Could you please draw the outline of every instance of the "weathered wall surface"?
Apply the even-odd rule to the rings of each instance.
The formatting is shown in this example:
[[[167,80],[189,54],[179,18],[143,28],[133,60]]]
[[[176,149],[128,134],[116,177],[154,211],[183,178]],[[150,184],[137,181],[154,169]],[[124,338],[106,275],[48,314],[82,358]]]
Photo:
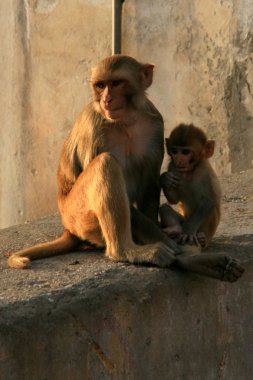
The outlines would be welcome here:
[[[150,93],[164,116],[168,133],[176,125],[181,122],[193,122],[206,130],[209,135],[217,140],[217,147],[214,162],[218,173],[225,173],[234,172],[251,168],[253,164],[253,106],[252,91],[253,79],[252,74],[253,2],[246,0],[227,1],[219,0],[195,0],[191,1],[183,0],[163,0],[156,2],[141,0],[137,2],[127,0],[125,5],[124,50],[140,59],[150,61],[157,65],[155,83]]]
[[[224,177],[222,183],[224,191],[223,205],[224,216],[209,250],[218,254],[224,252],[239,259],[246,270],[239,282],[229,284],[180,271],[115,263],[105,258],[102,252],[80,252],[34,261],[30,270],[12,270],[7,268],[5,253],[39,242],[52,239],[59,234],[62,228],[57,217],[49,217],[23,225],[0,230],[0,274],[1,278],[0,299],[0,380],[171,380],[251,380],[253,369],[252,353],[253,349],[253,281],[253,236],[252,231],[253,199],[251,178],[253,170]]]
[[[191,275],[185,275],[166,270],[129,267],[110,263],[96,254],[83,255],[77,254],[71,259],[53,260],[54,276],[49,266],[41,266],[41,262],[30,271],[27,280],[23,271],[16,274],[16,280],[26,285],[26,293],[22,288],[19,302],[7,298],[0,306],[0,379],[5,380],[127,380],[204,380],[251,380],[253,367],[252,356],[252,263],[247,263],[247,274],[236,284],[225,284]],[[80,282],[72,279],[72,283],[52,291],[59,276],[63,277],[62,282],[72,273],[75,278],[79,270]],[[44,281],[43,277],[47,272],[51,273],[51,279]],[[74,260],[79,260],[79,265],[70,265]],[[11,295],[17,294],[17,290],[12,290]]]
[[[6,226],[51,213],[56,210],[56,171],[60,147],[65,136],[82,107],[90,99],[88,81],[90,66],[111,52],[111,2],[107,0],[11,0],[1,2],[0,7],[1,58],[0,67],[3,74],[0,90],[0,123],[2,144],[0,152],[0,227]],[[138,0],[126,0],[124,5],[123,26],[123,52],[134,56],[138,59],[157,64],[154,84],[148,93],[164,116],[166,125],[166,135],[178,122],[193,122],[206,129],[209,135],[217,140],[217,150],[213,161],[219,173],[236,172],[252,168],[253,158],[252,86],[253,82],[252,49],[253,3],[248,0],[169,0]]]

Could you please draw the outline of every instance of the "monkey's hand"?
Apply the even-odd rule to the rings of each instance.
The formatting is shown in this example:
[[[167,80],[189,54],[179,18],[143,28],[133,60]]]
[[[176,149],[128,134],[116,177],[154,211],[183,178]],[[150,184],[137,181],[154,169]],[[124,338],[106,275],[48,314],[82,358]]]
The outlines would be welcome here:
[[[200,240],[199,242],[198,234],[197,230],[191,225],[189,225],[186,221],[182,226],[182,231],[178,236],[176,240],[178,244],[183,245],[187,244],[190,245],[194,245],[202,247]]]
[[[201,247],[204,242],[204,240],[206,239],[202,240],[203,236],[203,234],[199,235],[201,236],[199,237],[197,228],[195,228],[193,224],[189,224],[186,220],[181,226],[182,227],[182,231],[181,234],[179,234],[176,240],[178,244],[183,245],[187,244],[188,245],[195,245]],[[205,237],[205,235],[204,234],[204,239]]]
[[[196,231],[192,228],[191,227],[184,224],[183,229],[183,233],[179,234],[177,238],[176,239],[177,243],[182,245],[186,244],[199,246],[199,247],[203,248],[207,246],[208,241],[206,236],[204,232],[198,232]]]
[[[183,245],[187,244],[192,245],[201,246],[198,239],[197,234],[188,234],[184,233],[179,235],[178,236],[176,239],[177,243],[181,245]]]
[[[176,189],[179,187],[180,183],[180,176],[172,172],[168,171],[166,172],[164,172],[160,177],[160,183],[163,189]]]

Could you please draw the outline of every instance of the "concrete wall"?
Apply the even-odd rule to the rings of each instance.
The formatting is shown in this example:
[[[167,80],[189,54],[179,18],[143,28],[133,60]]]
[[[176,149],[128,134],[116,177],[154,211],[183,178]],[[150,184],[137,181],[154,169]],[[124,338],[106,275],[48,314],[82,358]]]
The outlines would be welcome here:
[[[89,279],[51,294],[43,294],[39,297],[30,298],[28,293],[25,301],[3,304],[0,308],[0,358],[1,380],[137,380],[251,380],[253,367],[252,360],[252,266],[247,265],[248,274],[236,284],[229,285],[189,275],[174,274],[170,271],[129,268],[105,270],[93,281]],[[96,261],[86,258],[86,264],[82,266],[82,274],[86,265],[101,269],[101,261],[98,256]],[[34,286],[38,287],[34,279]]]
[[[56,194],[56,174],[59,152],[64,138],[83,106],[90,99],[88,79],[90,67],[99,59],[111,53],[111,2],[106,0],[93,0],[87,1],[69,0],[8,0],[0,3],[0,24],[2,47],[0,66],[3,78],[0,88],[1,109],[0,116],[1,139],[3,143],[1,148],[0,175],[1,186],[0,193],[0,227],[6,226],[51,213],[57,209]]]
[[[228,235],[217,237],[211,247],[218,254],[225,251],[241,261],[246,270],[243,276],[238,282],[230,284],[175,270],[129,265],[113,262],[105,258],[103,253],[89,252],[75,253],[33,262],[31,270],[9,270],[3,252],[51,238],[60,228],[57,218],[45,218],[39,221],[0,230],[0,268],[1,278],[0,301],[0,380],[252,380],[253,326],[252,322],[253,308],[253,235],[237,228],[235,236],[231,232],[234,223],[228,222],[230,229],[223,228]],[[247,214],[237,221],[240,226],[246,218],[249,232],[250,218]]]
[[[82,107],[90,99],[88,81],[90,67],[98,60],[111,53],[111,0],[10,0],[0,2],[0,20],[1,48],[0,68],[3,75],[0,90],[0,122],[2,146],[0,152],[0,228],[51,213],[56,210],[56,184],[55,177],[60,147],[65,136]],[[253,3],[248,0],[156,0],[125,0],[123,20],[123,52],[143,61],[156,63],[156,72],[154,84],[149,94],[164,116],[166,125],[166,134],[179,122],[193,122],[202,127],[217,141],[216,153],[213,161],[218,173],[230,173],[252,168],[253,163],[252,88],[253,81],[252,48]]]
[[[142,0],[138,1],[126,1],[126,5],[124,33],[124,50],[140,59],[154,62],[157,66],[155,85],[150,92],[154,101],[159,107],[166,120],[167,132],[180,122],[193,122],[206,130],[210,136],[217,140],[217,148],[214,163],[219,173],[230,173],[251,168],[253,164],[253,101],[252,97],[253,73],[252,55],[253,21],[253,2],[246,0],[190,0],[161,0],[156,2],[152,1]]]

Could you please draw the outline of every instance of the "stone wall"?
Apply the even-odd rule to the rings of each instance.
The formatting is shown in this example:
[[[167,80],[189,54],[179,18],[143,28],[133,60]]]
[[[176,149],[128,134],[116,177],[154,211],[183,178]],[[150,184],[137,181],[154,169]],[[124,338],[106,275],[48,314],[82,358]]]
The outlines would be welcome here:
[[[85,277],[79,282],[50,293],[46,282],[41,281],[42,273],[29,282],[40,292],[41,296],[31,297],[29,283],[24,301],[1,304],[0,327],[0,366],[2,379],[15,380],[136,380],[140,379],[153,380],[225,380],[252,379],[252,371],[252,265],[247,264],[247,274],[236,284],[225,284],[191,275],[184,275],[165,270],[116,266],[112,269],[97,255],[92,259],[90,254],[85,259],[75,255],[72,261],[78,259],[80,266],[72,267],[76,273],[77,269]],[[63,275],[69,265],[65,258],[60,269]],[[95,277],[86,278],[87,267]],[[54,276],[59,274],[53,261]],[[47,271],[44,265],[43,271]]]
[[[0,29],[2,44],[0,66],[3,76],[0,91],[1,107],[0,122],[2,145],[0,152],[0,228],[51,213],[56,210],[56,171],[61,144],[82,107],[90,98],[88,80],[90,68],[96,61],[111,53],[111,2],[107,0],[12,0],[0,2]],[[149,94],[164,116],[167,134],[179,122],[193,122],[202,127],[218,142],[213,162],[219,174],[251,169],[253,164],[252,89],[252,42],[253,4],[248,0],[156,0],[125,0],[123,19],[123,52],[144,61],[156,64],[155,80]]]
[[[209,250],[218,254],[225,251],[241,261],[246,270],[242,278],[235,283],[230,284],[180,271],[115,263],[105,258],[102,252],[79,252],[33,262],[30,270],[12,270],[7,268],[5,252],[44,240],[52,239],[61,229],[58,218],[47,217],[39,221],[0,230],[0,271],[1,275],[0,306],[0,379],[7,380],[183,380],[251,380],[253,368],[252,354],[253,350],[253,330],[252,326],[253,304],[253,249],[253,236],[250,232],[250,217],[246,214],[237,221],[235,234],[231,233],[235,225],[232,221],[222,228],[228,236],[218,234]],[[245,223],[246,227],[241,231],[238,227]],[[234,204],[228,203],[232,212]]]

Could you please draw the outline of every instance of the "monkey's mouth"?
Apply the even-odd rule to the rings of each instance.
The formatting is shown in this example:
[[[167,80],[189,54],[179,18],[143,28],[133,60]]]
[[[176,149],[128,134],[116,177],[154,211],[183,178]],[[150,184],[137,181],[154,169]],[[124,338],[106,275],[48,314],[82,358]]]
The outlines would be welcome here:
[[[177,169],[178,171],[183,173],[191,171],[193,168],[192,166],[177,166]]]
[[[122,110],[124,108],[122,107],[114,107],[112,106],[108,103],[104,103],[104,109],[109,112],[117,112]]]
[[[122,107],[114,108],[110,107],[106,107],[105,105],[104,110],[104,111],[108,118],[112,119],[113,120],[119,119],[122,115],[122,113],[124,110],[124,108]]]

